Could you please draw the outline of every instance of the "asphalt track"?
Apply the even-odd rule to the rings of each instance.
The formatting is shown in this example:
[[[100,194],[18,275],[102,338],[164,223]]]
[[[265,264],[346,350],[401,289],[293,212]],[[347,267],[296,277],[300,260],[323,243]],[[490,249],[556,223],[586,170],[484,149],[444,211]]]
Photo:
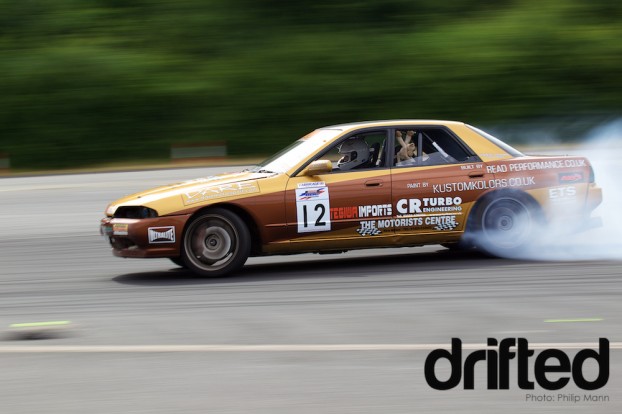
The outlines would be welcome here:
[[[352,252],[336,256],[308,255],[251,259],[237,276],[221,279],[200,279],[164,260],[126,260],[113,257],[97,228],[108,201],[154,185],[213,174],[218,169],[183,169],[173,170],[0,179],[0,413],[371,413],[458,412],[481,413],[516,412],[622,412],[622,300],[622,261],[524,261],[490,258],[474,253],[453,253],[439,246]],[[516,385],[516,366],[511,367],[511,390],[486,390],[484,366],[478,367],[475,390],[435,391],[426,384],[423,368],[426,356],[436,347],[449,344],[453,336],[477,347],[489,338],[525,337],[535,346],[563,348],[570,355],[606,336],[612,343],[609,384],[591,393],[570,385],[560,391],[522,390]],[[10,324],[68,320],[69,324],[30,330],[37,340],[10,328]],[[584,394],[607,397],[608,401],[584,402]],[[554,401],[535,401],[529,394],[550,396]],[[448,376],[448,365],[438,365],[439,378]],[[595,366],[587,364],[586,369],[594,376]]]

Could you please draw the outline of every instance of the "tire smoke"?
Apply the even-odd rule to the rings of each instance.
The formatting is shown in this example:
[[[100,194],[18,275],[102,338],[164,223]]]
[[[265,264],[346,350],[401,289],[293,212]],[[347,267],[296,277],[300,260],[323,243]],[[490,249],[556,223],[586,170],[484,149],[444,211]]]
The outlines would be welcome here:
[[[570,155],[580,155],[588,158],[594,170],[596,184],[602,188],[603,194],[603,202],[592,212],[591,217],[600,217],[603,226],[575,233],[568,233],[568,227],[583,223],[563,223],[557,226],[548,226],[535,232],[533,245],[538,247],[518,252],[510,252],[504,256],[515,258],[534,260],[578,261],[589,260],[622,260],[622,122],[622,118],[594,128],[586,137],[581,145],[569,151],[562,151]],[[550,151],[552,155],[561,151]]]

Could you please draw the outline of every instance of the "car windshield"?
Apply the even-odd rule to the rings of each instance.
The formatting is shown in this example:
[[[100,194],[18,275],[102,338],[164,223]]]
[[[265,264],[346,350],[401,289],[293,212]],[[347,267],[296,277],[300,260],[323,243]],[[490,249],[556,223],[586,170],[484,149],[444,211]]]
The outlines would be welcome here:
[[[318,129],[305,136],[266,160],[252,169],[253,172],[272,172],[283,173],[289,170],[305,158],[316,152],[320,148],[327,142],[332,140],[343,131],[339,129]]]

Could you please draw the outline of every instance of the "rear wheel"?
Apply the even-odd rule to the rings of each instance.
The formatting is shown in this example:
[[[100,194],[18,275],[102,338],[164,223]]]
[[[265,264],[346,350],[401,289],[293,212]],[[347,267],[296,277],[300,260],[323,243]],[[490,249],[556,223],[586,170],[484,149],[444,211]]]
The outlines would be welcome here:
[[[524,197],[512,195],[500,195],[483,202],[477,210],[475,231],[471,234],[472,240],[477,246],[488,253],[501,256],[519,253],[534,244],[534,235],[540,221],[539,209],[536,202]]]
[[[204,212],[191,221],[184,233],[182,248],[182,258],[189,269],[202,276],[211,277],[223,276],[242,267],[250,253],[250,233],[245,223],[236,214],[224,209],[216,208]]]

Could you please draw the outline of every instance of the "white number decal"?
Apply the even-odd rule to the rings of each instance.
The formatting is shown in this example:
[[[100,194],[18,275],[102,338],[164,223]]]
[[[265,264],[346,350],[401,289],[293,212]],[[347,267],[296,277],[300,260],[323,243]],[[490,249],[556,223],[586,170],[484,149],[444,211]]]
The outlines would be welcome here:
[[[311,188],[296,189],[297,224],[299,233],[323,231],[331,231],[330,216],[330,206],[328,188],[324,186]]]

